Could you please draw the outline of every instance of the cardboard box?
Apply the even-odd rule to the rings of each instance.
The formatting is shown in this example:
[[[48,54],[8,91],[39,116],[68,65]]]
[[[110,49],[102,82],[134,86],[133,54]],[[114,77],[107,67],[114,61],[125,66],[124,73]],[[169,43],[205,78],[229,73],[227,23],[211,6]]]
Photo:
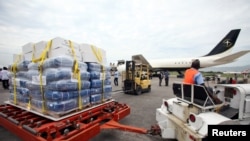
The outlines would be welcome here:
[[[32,61],[33,56],[32,58],[33,54],[33,52],[29,52],[24,54],[23,55],[23,59],[27,61]]]
[[[17,62],[16,61],[20,62],[24,60],[24,56],[20,54],[13,54],[13,63]]]
[[[42,51],[45,50],[46,47],[48,42],[46,41],[41,41],[34,44],[33,52],[32,52],[34,56],[33,60],[34,59],[37,59],[41,57]]]
[[[61,47],[57,47],[59,48],[51,49],[48,54],[48,58],[60,56],[64,55],[62,56],[68,56],[73,58],[74,60],[74,56],[71,48]],[[75,56],[78,61],[82,61],[82,56],[79,51],[75,51]]]
[[[107,63],[106,58],[106,52],[102,49],[88,44],[82,43],[84,44],[80,44],[80,50],[82,57],[83,62],[96,62],[100,64],[105,64]]]
[[[73,52],[72,48],[73,49],[74,49],[75,55],[77,60],[82,61],[82,57],[79,51],[79,44],[72,42],[72,46],[73,48],[70,47],[70,45],[69,40],[64,39],[60,37],[57,37],[51,40],[52,42],[51,46],[48,51],[46,55],[47,58],[55,57],[64,55],[67,56],[74,58]],[[48,42],[44,41],[39,41],[41,42],[36,43],[33,51],[35,60],[36,59],[38,59],[42,57],[42,54],[45,50],[47,46]]]
[[[34,43],[30,42],[31,43],[28,43],[22,46],[22,53],[24,54],[32,52],[33,50]]]
[[[51,49],[54,49],[62,47],[68,48],[72,48],[70,46],[69,40],[59,37],[55,37],[57,38],[52,39],[52,44]],[[72,42],[72,46],[73,46],[75,51],[79,51],[79,44],[75,43],[76,42],[70,41]]]
[[[38,51],[43,50],[46,48],[48,42],[46,41],[41,41],[36,43],[35,42],[33,50],[34,52]]]

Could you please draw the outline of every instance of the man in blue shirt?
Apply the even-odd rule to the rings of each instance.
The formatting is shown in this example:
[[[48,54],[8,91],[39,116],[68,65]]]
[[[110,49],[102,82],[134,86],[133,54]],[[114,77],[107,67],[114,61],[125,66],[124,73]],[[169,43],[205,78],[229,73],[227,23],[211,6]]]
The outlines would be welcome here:
[[[202,74],[198,71],[200,67],[200,61],[197,59],[193,61],[191,65],[191,68],[190,68],[185,71],[184,78],[183,82],[186,83],[191,84],[195,84],[204,86],[204,87],[207,91],[209,95],[214,101],[217,104],[223,103],[222,102],[218,97],[213,95],[213,91],[211,89],[213,88],[207,87],[205,85],[204,80]]]

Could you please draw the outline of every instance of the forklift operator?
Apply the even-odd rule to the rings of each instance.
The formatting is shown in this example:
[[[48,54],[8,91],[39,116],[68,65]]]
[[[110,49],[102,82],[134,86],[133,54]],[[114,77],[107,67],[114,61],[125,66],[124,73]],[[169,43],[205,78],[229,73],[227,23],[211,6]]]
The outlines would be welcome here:
[[[194,84],[201,85],[205,87],[209,95],[214,101],[216,104],[220,104],[223,102],[220,99],[212,94],[210,93],[213,93],[211,89],[213,88],[207,88],[205,85],[202,74],[197,70],[200,68],[200,61],[197,59],[195,59],[192,63],[190,68],[185,71],[184,78],[183,82],[186,83],[190,84]]]

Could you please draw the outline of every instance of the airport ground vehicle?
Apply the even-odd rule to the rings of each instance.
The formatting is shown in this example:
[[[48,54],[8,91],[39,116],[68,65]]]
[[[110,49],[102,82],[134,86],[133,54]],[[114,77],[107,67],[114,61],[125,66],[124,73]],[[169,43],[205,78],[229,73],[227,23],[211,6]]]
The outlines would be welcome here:
[[[173,83],[173,89],[175,96],[177,97],[165,100],[164,98],[161,107],[156,110],[156,116],[157,124],[155,125],[155,129],[156,133],[160,134],[162,138],[171,139],[176,139],[179,141],[202,141],[207,140],[208,132],[208,125],[223,125],[227,124],[246,125],[250,125],[250,84],[220,84],[216,85],[215,93],[224,103],[216,105],[213,101],[209,96],[206,90],[203,86],[196,85],[184,84],[181,82]]]
[[[134,61],[126,61],[126,68],[124,73],[123,71],[123,78],[126,78],[123,81],[123,89],[124,93],[129,94],[134,94],[139,95],[143,93],[144,92],[150,92],[151,90],[151,81],[149,78],[149,66],[145,64],[139,63],[138,64]]]
[[[106,102],[92,107],[85,110],[70,114],[62,118],[58,118],[57,120],[53,120],[47,117],[39,115],[39,114],[34,112],[12,104],[8,103],[0,106],[0,125],[4,127],[15,134],[23,140],[42,141],[57,141],[61,140],[70,141],[88,141],[104,129],[117,129],[139,133],[145,134],[149,133],[147,129],[139,128],[131,126],[122,125],[117,122],[130,114],[130,108],[128,105],[119,103],[113,100],[111,100]]]

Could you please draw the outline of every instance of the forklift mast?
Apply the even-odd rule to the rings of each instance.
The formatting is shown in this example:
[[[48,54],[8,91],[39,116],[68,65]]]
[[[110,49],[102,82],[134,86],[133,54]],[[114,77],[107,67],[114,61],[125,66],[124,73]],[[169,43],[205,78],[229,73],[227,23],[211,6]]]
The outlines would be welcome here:
[[[128,80],[134,80],[135,75],[134,71],[135,73],[135,61],[126,61],[126,72],[124,73],[126,73],[125,77],[126,75],[125,79]]]

